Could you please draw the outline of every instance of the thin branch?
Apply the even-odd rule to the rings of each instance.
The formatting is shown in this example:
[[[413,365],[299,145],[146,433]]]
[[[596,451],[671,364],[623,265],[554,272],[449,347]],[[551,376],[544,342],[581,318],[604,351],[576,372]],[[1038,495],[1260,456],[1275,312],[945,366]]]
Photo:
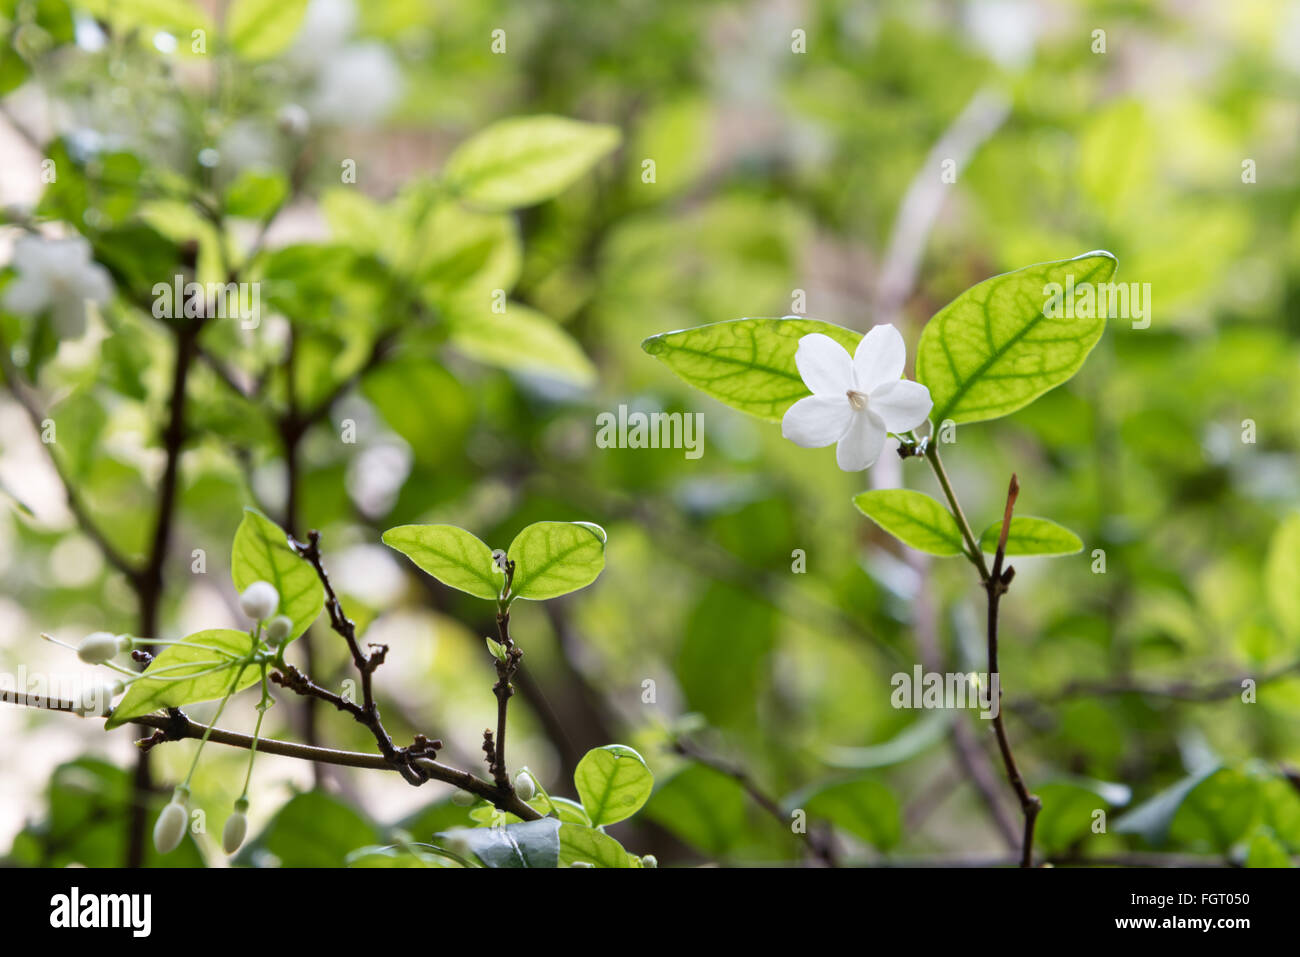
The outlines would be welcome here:
[[[49,460],[59,480],[69,509],[82,532],[93,541],[109,564],[123,574],[134,584],[139,581],[142,570],[117,549],[107,538],[91,517],[87,508],[73,488],[72,482],[51,447],[42,442]],[[20,374],[10,361],[7,343],[0,342],[0,366],[10,393],[24,410],[38,435],[42,432],[44,417],[29,394]]]
[[[1014,569],[1010,566],[1003,570],[1007,542],[1014,506],[1019,490],[1017,478],[1013,473],[1010,481],[998,544],[991,572],[985,582],[988,598],[988,668],[990,680],[999,675],[997,687],[1000,699],[1001,687],[998,660],[998,610],[1000,597],[1006,590],[1014,575]],[[1024,833],[1020,867],[1031,867],[1033,862],[1033,835],[1037,816],[1042,806],[1041,800],[1028,791],[1014,758],[1006,733],[1000,701],[994,703],[995,714],[993,721],[999,747],[1010,783],[1018,798],[1024,818]]]
[[[675,753],[708,767],[735,780],[758,806],[785,827],[790,823],[790,818],[777,801],[760,788],[749,773],[743,769],[708,754],[686,739],[679,737],[672,742],[672,748]],[[818,831],[809,831],[807,847],[815,857],[828,867],[838,867],[838,860],[833,843],[829,835]]]
[[[484,749],[488,756],[489,769],[499,788],[513,792],[513,786],[507,769],[505,749],[509,699],[514,695],[514,689],[511,680],[518,668],[523,653],[514,643],[509,631],[509,605],[503,601],[498,604],[496,620],[502,653],[496,660],[497,681],[492,688],[497,700],[497,728],[494,743],[490,733],[485,733]],[[502,594],[508,594],[512,585],[515,566],[514,561],[506,560],[504,564],[505,582]]]
[[[1270,683],[1300,671],[1300,658],[1257,676],[1247,673],[1205,684],[1177,681],[1165,684],[1147,683],[1131,678],[1111,680],[1081,680],[1071,681],[1050,694],[1033,698],[1017,699],[1017,706],[1038,707],[1042,701],[1058,701],[1065,698],[1133,694],[1141,696],[1170,698],[1175,700],[1201,703],[1230,698],[1240,694],[1243,681],[1252,680],[1257,686]]]

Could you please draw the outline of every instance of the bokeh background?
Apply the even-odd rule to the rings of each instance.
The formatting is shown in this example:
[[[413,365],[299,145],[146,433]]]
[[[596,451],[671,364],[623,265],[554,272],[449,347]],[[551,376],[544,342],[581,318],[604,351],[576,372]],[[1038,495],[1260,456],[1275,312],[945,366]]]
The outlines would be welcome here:
[[[222,3],[0,0],[0,263],[24,227],[88,237],[119,290],[77,340],[44,339],[29,318],[0,313],[10,359],[59,433],[48,447],[10,393],[0,402],[0,671],[78,672],[76,657],[37,637],[140,630],[140,599],[77,525],[50,460],[51,451],[116,549],[143,558],[155,525],[175,342],[130,293],[171,275],[177,256],[204,277],[257,248],[254,273],[290,284],[258,331],[214,322],[187,388],[188,422],[156,637],[239,624],[228,572],[230,542],[245,504],[322,536],[328,564],[366,638],[392,646],[377,692],[394,736],[441,736],[446,760],[474,767],[494,708],[486,605],[422,580],[378,536],[403,522],[452,521],[498,547],[539,518],[596,521],[609,532],[606,573],[571,599],[515,609],[514,633],[527,655],[512,719],[511,754],[561,795],[586,748],[617,741],[638,748],[657,777],[647,809],[611,832],[661,863],[796,864],[811,857],[782,815],[801,807],[846,863],[1011,859],[1018,818],[985,721],[890,707],[890,676],[920,663],[941,671],[983,670],[982,596],[967,567],[910,554],[850,507],[865,485],[937,490],[920,462],[892,459],[860,475],[689,389],[639,348],[645,335],[743,316],[805,314],[860,330],[892,320],[913,348],[927,318],[964,288],[998,272],[1103,247],[1119,257],[1117,280],[1152,284],[1151,327],[1115,321],[1078,377],[1007,420],[963,427],[943,455],[977,528],[994,521],[1012,469],[1021,477],[1020,509],[1065,523],[1087,543],[1081,556],[1023,561],[1003,609],[1002,681],[1012,738],[1030,787],[1043,796],[1039,858],[1284,863],[1300,850],[1300,800],[1284,769],[1300,759],[1300,634],[1287,597],[1278,527],[1300,502],[1295,459],[1300,437],[1300,5],[1286,2],[837,2],[311,0],[305,17],[267,20],[295,37],[273,56],[248,55],[223,43]],[[16,864],[125,864],[133,806],[155,813],[187,768],[193,741],[154,748],[150,791],[133,788],[135,732],[104,733],[99,722],[0,705],[0,846]],[[620,148],[554,201],[483,221],[471,260],[394,300],[385,270],[451,228],[426,195],[450,150],[493,120],[542,112],[615,125],[624,133]],[[247,864],[344,864],[357,849],[467,821],[445,788],[263,756],[255,768]],[[516,353],[449,346],[440,319],[466,291],[497,288],[566,329],[592,363],[556,373]],[[705,453],[596,447],[596,415],[619,408],[704,413]],[[368,734],[344,716],[288,700],[270,713],[272,735],[369,751]],[[195,786],[214,836],[242,783],[243,752],[208,747]],[[237,183],[287,198],[272,217],[208,216],[203,203]],[[312,673],[327,683],[347,676],[347,649],[319,622],[309,639]],[[288,447],[276,415],[325,403],[325,412]],[[222,865],[214,839],[201,838],[174,860]],[[231,705],[222,725],[252,729],[252,691]],[[1167,814],[1122,815],[1181,785]],[[210,24],[206,54],[190,53],[193,24]],[[1241,701],[1243,675],[1260,681],[1254,703]]]

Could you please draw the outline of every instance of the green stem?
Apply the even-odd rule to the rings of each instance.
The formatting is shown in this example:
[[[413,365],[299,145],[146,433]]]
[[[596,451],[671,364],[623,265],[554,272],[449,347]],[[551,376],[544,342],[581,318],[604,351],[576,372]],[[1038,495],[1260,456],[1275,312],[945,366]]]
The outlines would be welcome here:
[[[257,707],[258,715],[253,734],[244,786],[240,796],[240,800],[246,800],[251,780],[251,774],[257,751],[257,745],[260,738],[260,730],[265,714],[273,700],[270,696],[267,679],[267,664],[261,664],[261,675],[262,697]]]
[[[181,787],[188,790],[202,751],[214,727],[219,720],[226,704],[234,692],[244,669],[248,665],[244,664],[238,669],[228,690],[221,700],[217,710],[212,720],[203,734],[188,773]]]
[[[967,557],[980,573],[981,579],[986,585],[990,578],[990,572],[983,554],[960,505],[939,455],[937,443],[931,441],[926,448],[925,455],[946,497],[953,515],[957,522],[967,549]]]

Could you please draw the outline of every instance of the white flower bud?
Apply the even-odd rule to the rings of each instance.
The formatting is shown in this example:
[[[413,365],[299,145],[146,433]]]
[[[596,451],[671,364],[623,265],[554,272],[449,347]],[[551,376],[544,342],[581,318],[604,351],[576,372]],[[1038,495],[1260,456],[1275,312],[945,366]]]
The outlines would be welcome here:
[[[113,699],[122,693],[124,686],[120,680],[102,684],[98,683],[88,685],[83,688],[77,703],[76,713],[82,716],[104,717],[109,712]]]
[[[457,805],[467,807],[473,805],[477,800],[476,796],[468,791],[458,789],[452,796],[452,802]]]
[[[233,855],[243,843],[247,830],[247,818],[241,805],[247,806],[247,801],[238,801],[236,805],[234,812],[228,817],[223,828],[222,843],[223,849],[227,855]]]
[[[522,800],[526,802],[532,799],[536,793],[536,789],[530,773],[522,770],[516,777],[514,783],[514,789],[518,797]]]
[[[266,638],[272,645],[282,643],[293,631],[293,621],[286,615],[277,615],[267,623],[265,630]]]
[[[647,868],[657,868],[658,866],[657,858],[653,855],[645,855],[640,858],[642,867]]]
[[[185,833],[188,822],[188,810],[179,798],[173,797],[172,801],[164,808],[155,825],[153,837],[155,846],[160,854],[168,854],[179,845]]]
[[[120,648],[118,638],[109,632],[99,631],[88,635],[81,643],[78,648],[78,657],[85,663],[94,665],[103,664],[112,659],[118,652]]]
[[[262,621],[272,616],[276,611],[279,605],[280,597],[274,586],[264,581],[258,581],[249,585],[240,596],[239,601],[242,611],[250,618],[256,621]]]

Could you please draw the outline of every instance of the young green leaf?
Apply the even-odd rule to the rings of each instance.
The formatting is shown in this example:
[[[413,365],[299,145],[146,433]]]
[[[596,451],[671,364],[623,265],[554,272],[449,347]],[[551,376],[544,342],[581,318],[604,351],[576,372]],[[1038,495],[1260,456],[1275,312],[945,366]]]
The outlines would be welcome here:
[[[533,523],[518,534],[506,552],[515,565],[511,596],[534,600],[548,599],[580,589],[592,583],[604,568],[606,535],[601,526],[583,522],[547,522]]]
[[[778,421],[795,401],[809,394],[794,362],[800,338],[813,333],[825,334],[853,353],[862,337],[861,333],[815,319],[792,318],[747,318],[727,321],[651,336],[642,342],[642,350],[664,362],[679,378],[729,406],[768,421]]]
[[[585,810],[580,803],[571,799],[557,796],[550,796],[542,801],[543,806],[549,800],[548,812],[553,811],[556,817],[565,824],[575,824],[587,827],[591,827],[591,821]]]
[[[406,525],[390,529],[383,534],[382,542],[407,556],[420,568],[444,584],[477,597],[492,600],[498,598],[504,581],[502,572],[496,568],[490,548],[470,532],[452,525]]]
[[[554,868],[558,866],[560,847],[558,832],[562,825],[557,819],[548,817],[533,821],[509,823],[501,827],[456,828],[435,835],[445,841],[463,842],[484,865],[491,868]]]
[[[567,867],[579,862],[589,863],[598,868],[631,868],[628,853],[617,840],[594,828],[572,823],[562,823],[559,829],[559,866]]]
[[[644,805],[653,788],[653,776],[641,756],[632,748],[621,745],[610,745],[589,750],[575,769],[574,780],[584,808],[594,826],[611,824],[628,818]]]
[[[1073,554],[1082,550],[1083,544],[1077,535],[1060,525],[1047,519],[1029,516],[1013,516],[1008,534],[1006,549],[1006,555],[1058,555]],[[985,530],[980,539],[981,550],[991,554],[995,553],[1000,536],[1002,523],[998,521]]]
[[[107,729],[115,728],[132,718],[168,707],[176,707],[223,697],[231,686],[235,660],[249,654],[252,648],[252,638],[248,633],[227,629],[214,629],[197,632],[184,639],[188,644],[167,645],[153,660],[140,677],[131,683],[124,697],[113,710],[106,724]],[[249,666],[245,668],[236,687],[237,692],[260,680],[260,669]]]
[[[543,375],[581,387],[591,386],[596,378],[596,369],[577,342],[564,329],[548,316],[520,304],[510,303],[504,313],[495,313],[487,309],[472,315],[462,309],[452,313],[449,325],[449,340],[454,347],[474,360],[513,371]]]
[[[1095,251],[1071,259],[1035,265],[985,280],[967,290],[933,316],[923,330],[916,358],[916,379],[929,388],[933,402],[932,421],[972,422],[1001,417],[1017,410],[1074,375],[1103,334],[1106,318],[1096,300],[1096,284],[1109,282],[1118,262],[1109,252]],[[1071,285],[1075,291],[1075,302],[1062,301],[1059,310],[1047,307],[1052,294]],[[1091,308],[1085,307],[1084,290],[1092,290]]]
[[[287,641],[292,641],[301,635],[319,615],[324,606],[324,591],[314,569],[290,548],[287,535],[280,527],[256,509],[246,508],[243,520],[237,530],[232,548],[232,578],[238,591],[242,591],[255,581],[266,581],[275,587],[280,597],[279,613],[288,616],[294,624]]]
[[[1300,637],[1300,512],[1293,512],[1284,519],[1274,532],[1269,545],[1265,577],[1267,599],[1274,618],[1284,634],[1290,637]]]
[[[619,144],[620,134],[616,127],[581,122],[558,116],[539,115],[506,119],[489,126],[456,149],[448,160],[444,172],[446,184],[453,192],[479,206],[496,209],[505,209],[532,205],[557,196]]]
[[[857,508],[883,529],[917,550],[939,556],[955,556],[963,553],[963,544],[960,529],[950,512],[939,502],[923,493],[906,489],[888,489],[863,492],[854,497],[853,501]]]
[[[252,60],[268,59],[277,55],[291,44],[304,18],[309,0],[235,0],[230,7],[225,21],[231,45],[242,57]]]

